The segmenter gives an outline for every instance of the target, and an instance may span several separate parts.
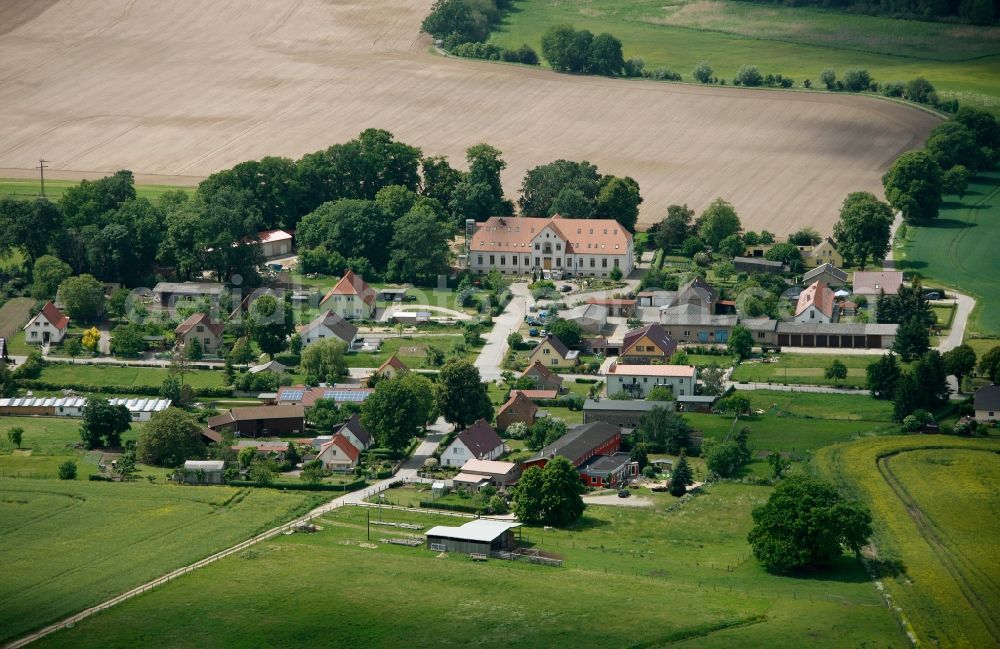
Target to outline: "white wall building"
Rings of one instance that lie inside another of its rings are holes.
[[[523,217],[493,217],[476,226],[469,245],[469,265],[473,272],[484,274],[494,269],[506,274],[528,274],[534,271],[557,271],[569,276],[608,277],[616,266],[626,277],[635,265],[632,234],[613,219],[570,219],[557,216],[549,218]]]
[[[635,398],[645,398],[651,389],[657,386],[666,386],[671,388],[675,397],[680,396],[693,395],[697,378],[696,367],[689,365],[623,365],[612,359],[604,372],[609,396],[623,391]]]

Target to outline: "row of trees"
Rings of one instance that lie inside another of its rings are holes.
[[[602,33],[596,36],[587,29],[577,31],[571,25],[557,25],[547,28],[541,38],[541,54],[554,70],[562,72],[585,73],[612,76],[624,74],[625,66],[621,41],[608,33]]]
[[[895,209],[900,210],[908,222],[925,222],[937,217],[944,194],[964,195],[969,181],[977,173],[992,169],[1000,159],[1000,124],[992,114],[969,107],[961,107],[952,120],[939,125],[931,132],[924,149],[906,152],[898,158],[882,178],[887,200]]]
[[[881,14],[897,17],[906,17],[924,20],[931,18],[953,19],[957,18],[965,22],[978,25],[988,25],[992,23],[995,16],[1000,15],[1000,5],[993,0],[963,0],[959,2],[931,2],[924,0],[752,0],[767,4],[781,4],[789,6],[815,6],[827,9],[838,9],[848,12],[857,12]]]
[[[442,41],[446,49],[451,49],[460,44],[485,41],[489,36],[491,30],[499,22],[503,11],[509,7],[509,0],[436,0],[430,12],[424,19],[421,26],[422,31]]]

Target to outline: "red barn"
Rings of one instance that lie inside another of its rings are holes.
[[[614,455],[621,447],[621,430],[616,426],[603,422],[594,422],[577,426],[551,444],[545,447],[536,455],[522,463],[523,470],[533,466],[543,468],[553,457],[562,456],[570,460],[577,469],[596,456]]]

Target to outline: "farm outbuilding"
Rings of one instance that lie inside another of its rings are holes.
[[[519,522],[478,519],[458,527],[436,526],[427,531],[426,536],[428,549],[440,552],[472,553],[488,555],[492,552],[513,549],[516,544],[515,529],[521,526]]]
[[[181,472],[182,476],[182,481],[187,484],[222,484],[224,480],[224,471],[225,465],[224,461],[220,460],[198,461],[200,460],[187,460]]]

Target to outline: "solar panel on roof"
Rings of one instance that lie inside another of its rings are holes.
[[[301,400],[304,396],[304,390],[283,390],[280,394],[280,400]]]
[[[327,391],[324,398],[331,398],[338,401],[360,402],[365,400],[370,393],[369,391],[347,390],[336,390],[332,391]]]

